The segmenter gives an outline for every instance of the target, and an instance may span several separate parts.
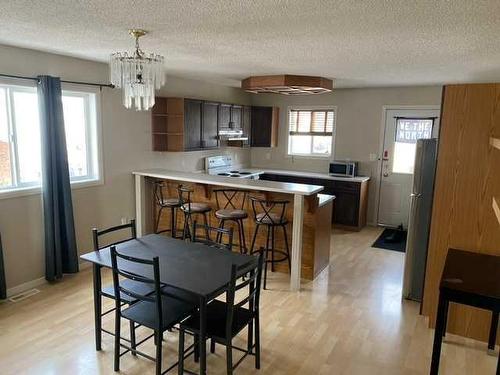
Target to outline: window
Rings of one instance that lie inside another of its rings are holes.
[[[434,118],[396,118],[396,126],[393,168],[393,173],[412,174],[414,170],[414,165],[416,149],[416,143],[417,139],[427,139],[431,138],[434,124]]]
[[[331,156],[334,133],[334,112],[332,109],[324,110],[315,110],[291,109],[289,112],[289,136],[288,155],[330,157]]]
[[[38,100],[36,87],[9,85],[0,84],[0,191],[7,191],[30,188],[39,187],[41,182],[41,148]],[[96,93],[69,91],[64,90],[62,98],[70,178],[72,182],[99,180],[98,162]]]

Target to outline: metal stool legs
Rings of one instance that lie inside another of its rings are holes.
[[[166,232],[170,232],[173,238],[177,238],[177,208],[179,207],[160,207],[157,216],[155,226],[155,233],[157,234]],[[166,208],[170,209],[170,227],[169,229],[159,230],[159,226],[163,209],[168,209]]]
[[[246,244],[246,242],[244,230],[243,219],[220,219],[219,223],[219,227],[220,229],[224,229],[225,223],[227,221],[232,221],[237,224],[238,232],[239,250],[241,254],[246,254],[248,251]],[[220,241],[220,233],[219,235],[218,233],[216,241]]]
[[[182,238],[184,240],[188,238],[190,239],[192,238],[190,230],[191,225],[192,227],[193,221],[192,216],[198,214],[202,214],[203,216],[203,223],[205,226],[209,226],[208,218],[207,214],[209,213],[207,212],[200,213],[202,212],[191,213],[186,211],[182,211],[184,212],[184,222]],[[208,232],[207,235],[208,237]]]
[[[266,290],[267,288],[267,266],[270,262],[271,266],[271,272],[275,272],[275,263],[281,262],[287,260],[289,273],[291,272],[291,263],[288,240],[287,236],[286,225],[276,225],[256,224],[256,226],[252,240],[250,251],[250,254],[260,251],[264,251],[264,276],[263,289]],[[265,248],[254,250],[256,240],[259,229],[261,225],[266,225],[267,229],[266,238],[266,244]],[[284,251],[275,249],[275,227],[282,227],[284,236],[285,247]],[[274,253],[278,253],[283,255],[283,257],[277,260]],[[271,253],[271,259],[269,259],[269,253]]]

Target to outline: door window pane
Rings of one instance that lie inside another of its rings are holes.
[[[12,163],[11,150],[8,121],[7,104],[7,94],[5,89],[0,88],[0,188],[8,187],[12,185],[12,173],[11,169]]]
[[[86,118],[87,120],[85,105],[86,104],[85,97],[64,95],[62,100],[63,104],[64,118],[69,172],[71,178],[85,177],[89,174],[88,167],[87,143],[86,124]]]
[[[393,173],[412,174],[414,170],[414,165],[417,139],[428,139],[432,137],[432,131],[434,123],[434,119],[419,119],[397,118],[396,121],[396,132],[394,149],[393,168]]]
[[[18,160],[19,183],[31,185],[40,183],[41,179],[41,157],[40,134],[38,103],[38,98],[36,92],[30,91],[13,91],[14,116],[15,120]]]

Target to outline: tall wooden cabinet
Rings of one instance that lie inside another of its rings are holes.
[[[445,85],[443,96],[437,166],[430,236],[429,243],[423,305],[423,314],[430,317],[430,324],[434,327],[439,291],[439,283],[448,249],[453,248],[488,254],[500,255],[500,224],[495,212],[494,203],[500,196],[500,151],[494,147],[492,139],[500,139],[500,84]],[[491,313],[474,308],[451,304],[448,322],[448,330],[456,334],[486,341],[490,324]]]

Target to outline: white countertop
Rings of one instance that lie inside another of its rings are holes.
[[[235,188],[245,189],[302,195],[307,196],[315,194],[323,190],[324,186],[269,181],[217,176],[202,173],[174,171],[165,169],[145,169],[131,172],[132,174],[163,179],[169,179],[194,183],[211,184],[211,185],[224,186]]]
[[[332,195],[323,194],[319,193],[317,196],[319,200],[318,205],[320,207],[325,205],[329,202],[335,199],[336,197]]]
[[[324,179],[342,181],[358,182],[362,182],[370,180],[370,177],[365,176],[347,177],[332,176],[327,173],[311,172],[304,171],[286,170],[267,169],[265,168],[251,167],[253,168],[241,168],[243,170],[254,173],[258,173],[260,172],[276,174],[296,176],[308,177]]]

